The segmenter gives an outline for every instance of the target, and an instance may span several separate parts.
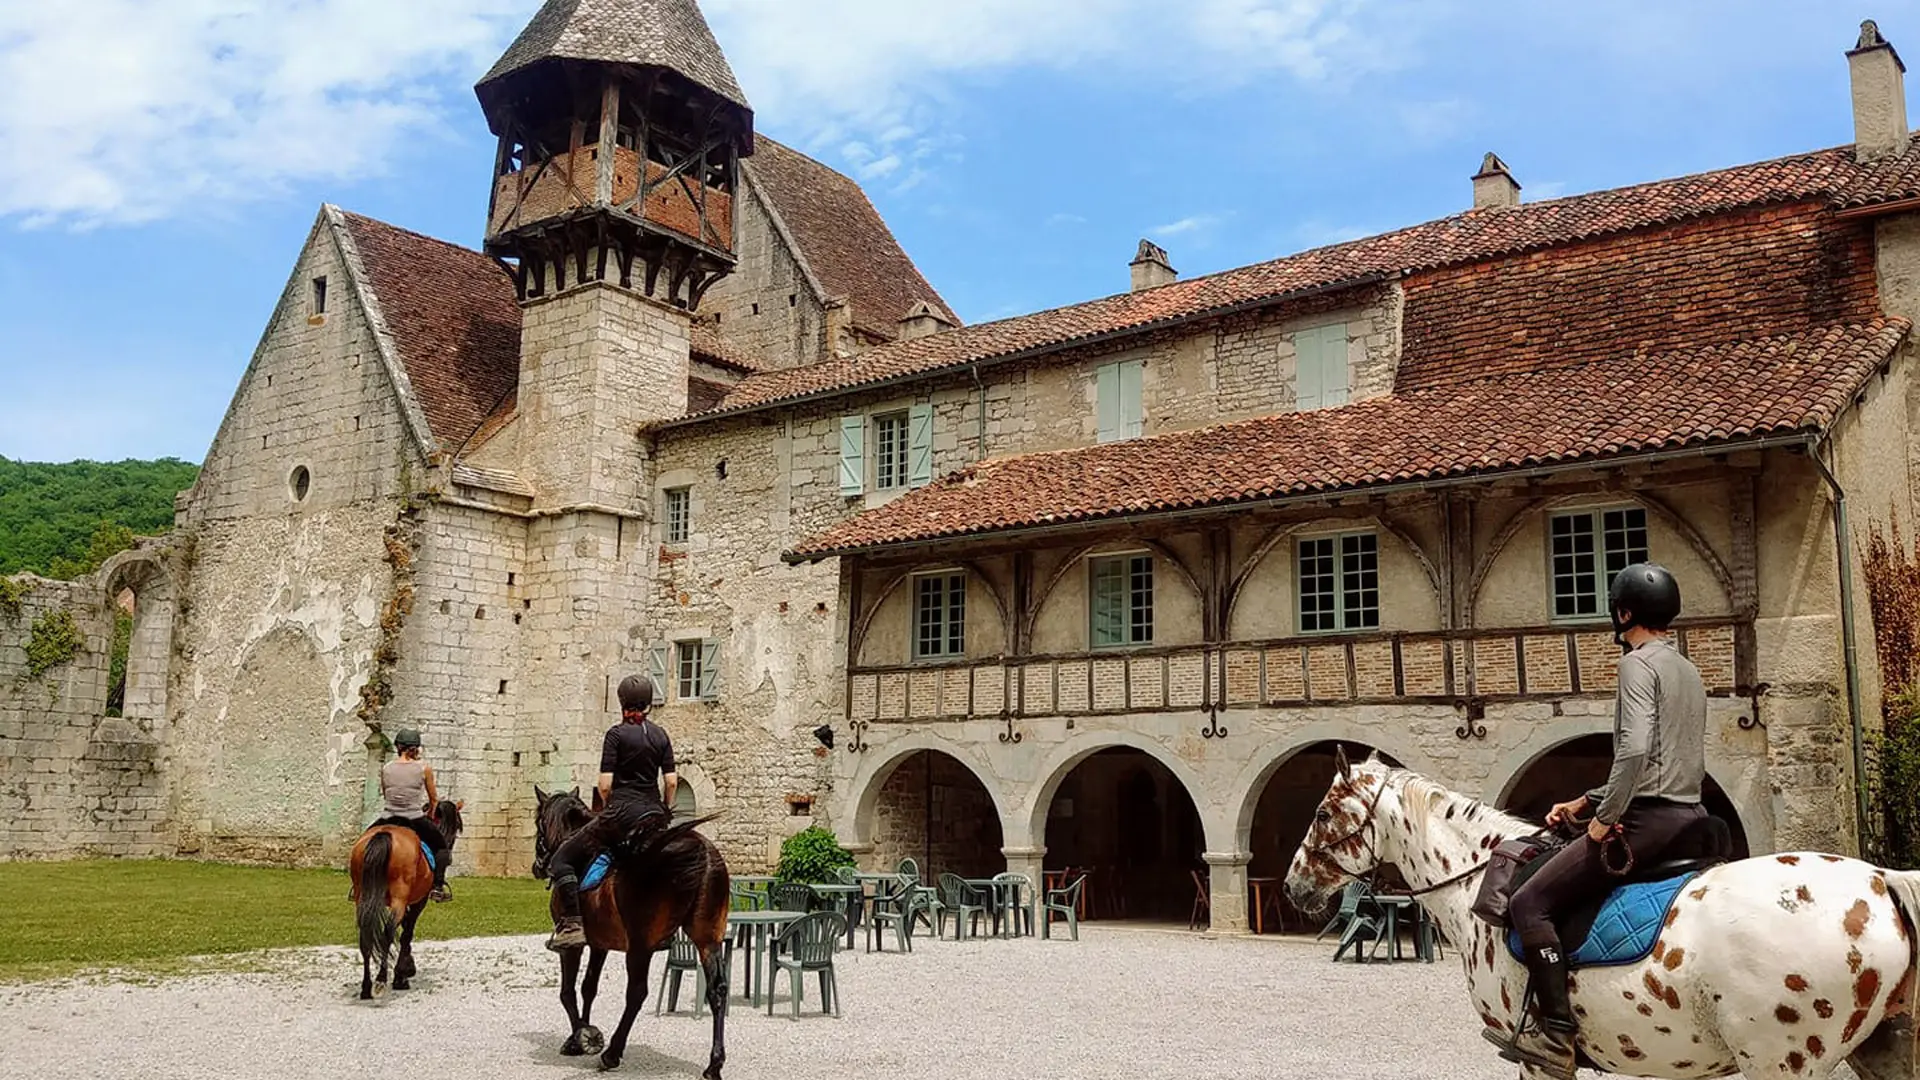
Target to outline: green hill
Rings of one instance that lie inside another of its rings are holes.
[[[130,543],[130,536],[160,534],[172,526],[174,495],[192,485],[199,466],[171,458],[150,461],[130,460],[106,463],[83,461],[55,464],[20,462],[0,457],[0,578],[24,570],[52,577],[73,577],[96,568],[103,559]]]

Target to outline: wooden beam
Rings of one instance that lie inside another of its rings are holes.
[[[620,105],[620,88],[618,75],[609,75],[602,92],[600,124],[597,151],[594,204],[602,207],[612,203],[615,166],[617,155],[617,136]],[[604,277],[604,264],[601,276]]]
[[[1757,503],[1754,474],[1742,470],[1730,478],[1728,487],[1732,550],[1729,571],[1732,586],[1730,599],[1732,611],[1738,621],[1735,626],[1735,681],[1737,686],[1750,690],[1757,685],[1757,637],[1754,623],[1758,610]]]

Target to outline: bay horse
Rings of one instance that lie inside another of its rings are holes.
[[[383,824],[369,829],[356,843],[350,854],[349,866],[363,968],[360,1000],[383,999],[388,991],[389,961],[398,932],[399,957],[392,967],[392,989],[406,990],[416,972],[411,947],[416,922],[432,890],[435,875],[416,833],[404,825]],[[451,848],[463,827],[461,812],[464,803],[442,800],[434,816]],[[378,955],[378,979],[374,980],[372,960]]]
[[[729,871],[718,849],[694,828],[712,818],[702,817],[673,823],[642,838],[631,850],[618,851],[603,883],[580,893],[580,910],[590,952],[577,1006],[574,986],[580,970],[581,949],[561,953],[561,1000],[572,1030],[560,1053],[573,1056],[592,1053],[602,1045],[602,1034],[589,1022],[602,965],[610,950],[626,953],[627,985],[622,1017],[600,1055],[601,1070],[617,1067],[624,1054],[631,1027],[647,995],[651,954],[665,948],[676,931],[684,930],[697,949],[706,982],[706,1001],[713,1015],[710,1060],[702,1075],[705,1080],[720,1080],[725,1057],[724,1035],[728,988],[726,941],[731,898]],[[534,876],[545,879],[552,854],[566,838],[589,822],[590,813],[577,791],[550,794],[536,786],[537,816]]]
[[[1893,871],[1832,854],[1804,852],[1767,855],[1711,866],[1687,883],[1676,898],[1649,956],[1637,963],[1576,969],[1568,981],[1581,1065],[1626,1075],[1684,1080],[1734,1075],[1826,1078],[1868,1041],[1882,1021],[1907,1010],[1916,974],[1913,918],[1920,913],[1920,873]],[[1285,887],[1302,910],[1322,909],[1340,886],[1392,863],[1462,957],[1471,1001],[1486,1028],[1510,1035],[1520,1022],[1527,972],[1508,950],[1505,931],[1474,917],[1470,909],[1493,847],[1503,840],[1535,834],[1539,828],[1374,757],[1354,767],[1341,752],[1336,759],[1336,775],[1289,869]],[[1864,1076],[1877,1075],[1862,1053],[1853,1062]]]

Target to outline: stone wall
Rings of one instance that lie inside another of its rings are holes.
[[[999,820],[987,791],[961,763],[938,753],[925,752],[903,761],[883,786],[876,809],[871,851],[863,859],[864,868],[879,872],[891,872],[904,857],[916,859],[923,881],[935,881],[940,874],[953,873],[965,878],[985,878],[1006,868]]]
[[[717,333],[731,346],[769,368],[780,368],[819,361],[825,354],[825,314],[820,297],[775,224],[766,200],[755,187],[751,162],[746,162],[742,170],[738,261],[733,272],[711,288],[701,302],[701,317],[711,320]]]
[[[114,621],[110,599],[98,577],[68,583],[24,575],[0,581],[0,717],[0,860],[94,855],[151,856],[170,854],[165,746],[151,719],[107,717],[106,710]],[[73,657],[31,677],[27,649],[36,625],[51,626],[69,619],[81,642]]]

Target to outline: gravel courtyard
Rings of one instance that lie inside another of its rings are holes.
[[[914,954],[840,954],[844,1018],[788,1019],[783,995],[773,1020],[736,999],[729,1020],[729,1078],[868,1080],[1085,1077],[1096,1078],[1375,1080],[1382,1077],[1507,1078],[1514,1075],[1477,1035],[1452,953],[1437,964],[1354,965],[1329,963],[1331,946],[1290,939],[1210,939],[1177,931],[1088,926],[1079,941],[917,941]],[[591,1059],[563,1059],[555,1050],[565,1034],[554,963],[535,937],[426,943],[416,951],[421,973],[414,988],[377,1007],[357,1001],[358,959],[342,949],[291,950],[271,956],[280,974],[213,974],[131,982],[95,979],[0,987],[0,1076],[39,1080],[305,1078],[417,1075],[458,1080],[592,1076]],[[655,1018],[650,998],[618,1076],[697,1076],[706,1059],[708,1020],[693,1021],[683,993],[681,1015]],[[610,1031],[624,975],[615,958],[595,1020]],[[392,1067],[396,1053],[418,1054],[419,1072]]]

